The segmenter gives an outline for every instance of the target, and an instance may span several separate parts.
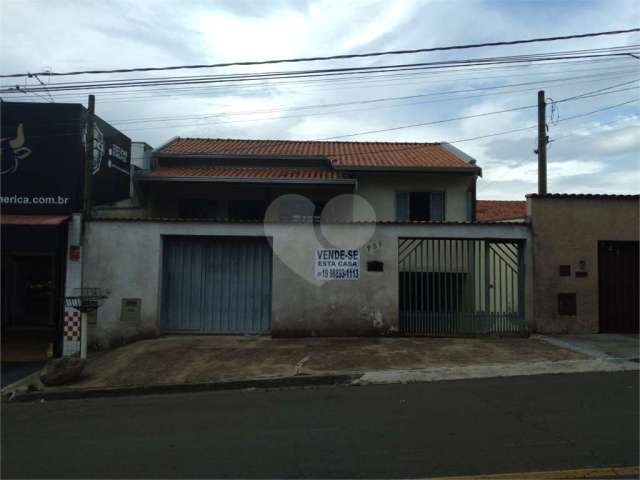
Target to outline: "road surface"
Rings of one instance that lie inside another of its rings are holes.
[[[638,372],[610,373],[558,375],[451,381],[418,384],[259,391],[218,392],[3,404],[2,409],[2,477],[12,477],[182,477],[416,477],[638,465]]]

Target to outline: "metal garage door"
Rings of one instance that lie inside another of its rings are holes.
[[[271,287],[272,255],[270,247],[265,238],[229,237],[165,237],[163,245],[163,271],[161,328],[164,333],[205,333],[220,334],[269,333],[271,324]]]

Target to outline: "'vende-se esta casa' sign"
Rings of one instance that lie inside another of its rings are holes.
[[[358,280],[360,273],[360,255],[358,249],[316,249],[315,254],[315,278],[318,280]]]

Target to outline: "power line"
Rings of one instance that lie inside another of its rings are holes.
[[[411,67],[452,64],[465,64],[471,61],[480,62],[501,61],[506,62],[520,60],[548,58],[562,56],[596,54],[607,54],[634,51],[640,44],[631,44],[629,45],[615,46],[592,49],[569,50],[531,54],[526,54],[498,57],[489,57],[470,59],[449,60],[445,61],[404,64],[333,68],[329,69],[284,70],[263,72],[207,75],[196,75],[161,77],[145,77],[122,79],[110,79],[111,82],[125,82],[129,83],[174,80],[197,80],[218,79],[255,78],[266,78],[278,75],[297,75],[315,73],[325,73],[348,72],[353,71],[357,73],[369,70],[381,70],[394,69],[400,67]],[[57,86],[79,85],[83,84],[92,85],[101,81],[89,80],[82,81],[78,80],[71,83],[58,82],[50,83],[50,85]]]
[[[309,62],[385,56],[394,55],[401,55],[476,48],[502,46],[577,39],[625,34],[639,32],[640,28],[627,29],[548,37],[544,37],[504,41],[425,48],[400,50],[371,52],[367,53],[309,57],[255,61],[243,61],[209,64],[203,64],[157,67],[142,67],[122,69],[73,71],[69,72],[40,72],[35,75],[65,76],[89,74],[126,73],[136,72],[178,70],[186,69],[219,68],[233,66],[244,66],[289,63]],[[24,77],[25,73],[0,75],[0,78],[9,78]]]
[[[322,69],[289,72],[285,71],[269,73],[197,76],[188,78],[182,77],[135,81],[123,80],[114,80],[90,83],[86,82],[48,84],[47,90],[54,91],[113,89],[131,87],[144,88],[152,86],[171,85],[184,85],[222,83],[226,84],[233,83],[264,80],[317,77],[326,77],[401,71],[443,69],[462,66],[492,65],[543,62],[572,59],[619,57],[626,53],[610,53],[591,55],[565,55],[563,51],[544,54],[534,54],[506,57],[494,57],[432,62],[427,62],[369,67]],[[44,91],[43,87],[34,86],[28,87],[17,87],[3,88],[0,93],[10,93],[17,90],[24,89],[30,91]]]
[[[471,115],[456,117],[428,122],[412,124],[376,130],[373,130],[335,136],[319,139],[316,141],[323,141],[332,140],[370,134],[401,130],[404,129],[439,124],[454,121],[481,117],[523,110],[538,107],[536,105],[523,106]],[[602,94],[603,89],[593,91],[559,100],[557,103],[583,99],[587,98],[591,98]],[[622,85],[629,84],[625,82],[622,84],[611,86],[604,90],[610,89]],[[639,81],[634,79],[634,82]]]
[[[492,90],[529,85],[538,85],[540,82],[521,82],[521,83],[457,90],[393,97],[377,98],[346,102],[340,102],[328,104],[324,104],[306,105],[249,111],[231,112],[223,112],[193,116],[167,117],[151,117],[136,119],[131,119],[111,120],[112,123],[121,125],[128,123],[142,123],[162,121],[180,120],[204,119],[213,117],[242,115],[266,113],[272,113],[280,111],[303,110],[365,104],[414,99],[437,96]],[[631,81],[621,83],[591,92],[589,93],[595,93],[638,82],[638,78]],[[546,80],[547,83],[579,79],[583,77],[566,77],[561,79]],[[515,93],[525,91],[529,91],[530,89],[519,90],[506,92],[500,92],[500,94],[509,93]],[[469,96],[465,97],[453,97],[451,100],[474,98],[478,96]]]
[[[425,72],[420,71],[405,73],[397,73],[387,74],[383,72],[379,75],[355,78],[363,78],[369,81],[373,81],[380,79],[421,76],[427,75],[432,76],[436,75],[441,76],[463,75],[467,78],[474,78],[469,76],[468,71],[474,71],[485,72],[495,70],[507,70],[537,67],[545,67],[559,65],[566,63],[575,64],[590,63],[588,64],[608,63],[616,61],[624,60],[624,57],[613,58],[577,60],[573,60],[561,62],[557,62],[553,64],[535,64],[531,65],[523,64],[471,67],[460,66],[461,68],[452,67],[451,69]],[[153,91],[166,91],[226,88],[226,86],[181,87],[173,88],[166,87],[146,90],[146,92]],[[313,83],[321,81],[337,81],[342,82],[347,81],[351,82],[355,77],[348,77],[346,78],[324,78],[307,80],[279,82],[280,83]],[[562,70],[561,72],[573,71],[588,71],[606,69],[611,67],[605,66],[603,67],[593,67],[585,69]],[[481,78],[497,78],[501,76],[533,75],[528,72],[522,73],[506,74],[488,77],[484,76]],[[127,91],[114,92],[110,95],[117,95],[131,93],[138,93],[140,90],[129,90]],[[62,93],[58,96],[77,96],[82,94],[72,93]],[[543,75],[556,73],[560,72],[539,72],[534,75]],[[0,87],[5,88],[11,88],[11,86],[5,85]],[[633,69],[637,72],[637,68],[634,63]],[[262,83],[256,85],[262,87]]]
[[[382,106],[383,107],[313,113],[301,115],[292,115],[264,118],[208,123],[210,125],[233,123],[239,123],[296,117],[301,117],[339,113],[348,113],[356,111],[404,107],[412,105],[464,100],[495,95],[500,95],[530,91],[530,88],[519,89],[476,95],[452,96],[462,93],[479,92],[508,89],[515,87],[531,85],[544,86],[538,81],[533,81],[473,88],[453,90],[395,97],[373,98],[353,101],[322,104],[278,107],[268,109],[232,112],[221,112],[198,115],[146,117],[138,118],[109,119],[110,123],[119,126],[141,123],[154,123],[170,121],[186,121],[231,116],[274,113],[284,111],[305,110],[367,104],[417,99],[428,97],[453,96],[450,98],[446,98]],[[564,82],[563,86],[590,81],[594,77],[602,77],[602,74],[548,79],[544,80],[544,85],[557,82]],[[614,84],[598,90],[579,95],[586,95],[608,90],[638,82],[636,80]],[[199,126],[203,123],[194,124],[176,124],[175,127],[183,127],[192,125]],[[56,122],[56,124],[75,124],[75,122]],[[174,128],[173,124],[165,128]],[[570,82],[577,79],[578,81]]]
[[[537,128],[538,124],[534,124],[525,127],[495,132],[488,134],[467,138],[443,142],[452,144],[461,143],[510,134],[520,132]],[[609,110],[640,101],[640,97],[620,103],[569,117],[559,120],[559,122],[572,120],[578,118],[588,116],[605,111]],[[431,145],[419,144],[406,147],[367,152],[370,154],[388,153],[409,150],[415,150],[425,148]],[[337,157],[342,157],[355,155],[359,155],[362,153],[329,153],[328,156]]]
[[[338,113],[348,113],[356,111],[368,111],[376,108],[363,108],[333,112],[320,112],[276,117],[264,119],[254,119],[216,122],[173,125],[169,125],[162,127],[141,127],[127,129],[136,131],[147,130],[156,130],[160,128],[176,128],[181,127],[213,125],[254,122],[254,121],[277,120],[288,118],[302,118],[319,115],[328,115]],[[362,132],[340,136],[317,140],[315,141],[324,141],[339,138],[360,135],[367,133],[374,133],[397,130],[419,126],[423,126],[450,122],[460,120],[498,114],[513,111],[521,110],[535,107],[537,105],[529,105],[515,108],[467,116],[456,117],[429,122],[385,129],[369,132]],[[612,85],[606,88],[583,93],[573,97],[561,100],[562,102],[567,101],[581,100],[608,94],[632,90],[636,90],[635,88],[631,88],[615,90],[610,90],[619,86],[628,84],[632,82],[623,82],[623,83]],[[44,137],[65,136],[74,135],[75,132],[36,136],[31,136],[31,138],[38,137]],[[475,98],[479,96],[491,95],[489,94],[466,97],[469,98]],[[442,101],[461,99],[460,98],[446,99]],[[427,102],[413,102],[413,104],[422,103],[429,103]],[[615,105],[608,108],[614,108],[619,105]],[[377,108],[388,108],[388,106]]]
[[[432,79],[437,74],[443,74],[448,76],[465,74],[464,70],[456,69],[449,72],[442,71],[409,73],[389,75],[377,75],[357,81],[352,78],[325,78],[306,80],[285,80],[277,82],[271,81],[266,85],[262,82],[255,84],[237,84],[234,88],[249,87],[262,89],[283,84],[287,85],[298,84],[307,88],[314,87],[319,87],[311,84],[323,81],[341,82],[340,89],[355,88],[359,85],[372,86],[397,85],[409,85],[418,81],[431,83],[445,81],[444,78]],[[208,92],[213,92],[221,88],[229,89],[224,85],[208,85],[200,87],[195,86],[181,87],[172,87],[168,86],[158,89],[149,89],[143,93],[136,90],[117,92],[110,92],[109,95],[116,98],[103,98],[103,103],[120,103],[124,101],[135,101],[150,100],[162,97],[168,98],[183,95],[190,95],[197,96],[201,91]],[[479,68],[467,67],[467,70],[478,70],[482,72],[495,69],[505,70],[516,68],[529,67],[529,65],[516,64],[512,66],[486,67]],[[610,62],[619,59],[606,59],[602,60],[586,60],[558,63],[599,63]],[[430,78],[426,80],[416,79],[398,83],[398,78],[417,76],[421,77],[428,74]],[[77,97],[81,94],[73,92],[69,93],[59,93],[58,97],[68,96]],[[130,93],[142,93],[151,95],[138,95],[125,98],[120,96]],[[553,74],[553,72],[526,74],[531,76]],[[608,70],[609,74],[626,72],[626,70]],[[499,78],[499,75],[489,77],[485,76],[480,79],[493,78]],[[582,69],[580,70],[565,70],[568,71],[588,71],[594,69]],[[532,66],[548,66],[545,64],[533,64]],[[388,77],[393,77],[393,83],[389,83]],[[465,76],[465,80],[478,78]],[[152,91],[159,92],[166,92],[166,94],[157,93],[153,95]],[[638,72],[637,67],[629,71]],[[4,97],[12,100],[17,97]],[[14,91],[11,95],[16,95]]]

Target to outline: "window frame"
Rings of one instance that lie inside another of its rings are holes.
[[[404,189],[400,190],[395,190],[394,200],[395,208],[394,207],[396,221],[411,221],[411,193],[418,193],[429,194],[429,220],[425,221],[443,222],[446,221],[446,215],[447,195],[446,190],[425,190]],[[442,218],[439,220],[432,220],[432,194],[442,194]],[[399,194],[406,194],[407,210],[406,218],[399,218]]]

